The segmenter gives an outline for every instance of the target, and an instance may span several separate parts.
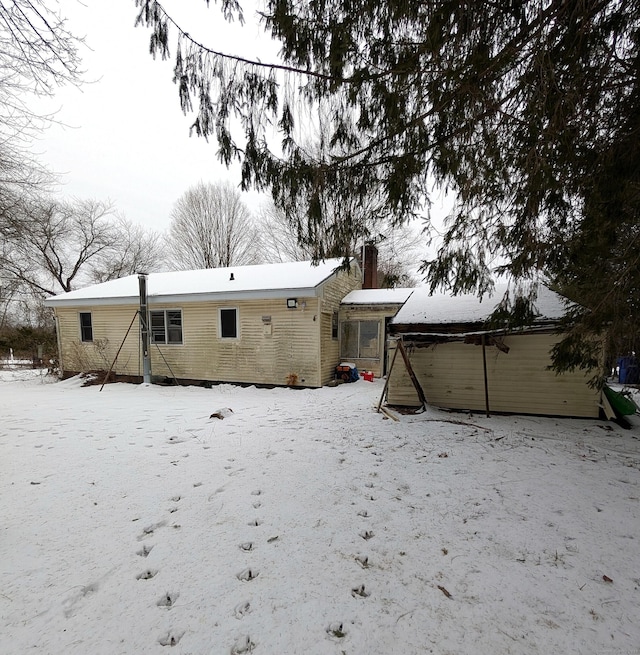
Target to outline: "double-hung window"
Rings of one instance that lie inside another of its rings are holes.
[[[152,343],[163,344],[182,344],[183,340],[182,335],[182,314],[181,310],[151,310],[150,315],[151,339]]]
[[[91,312],[80,312],[79,315],[80,330],[81,342],[93,342],[92,316]]]

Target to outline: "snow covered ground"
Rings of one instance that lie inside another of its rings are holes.
[[[33,371],[4,371],[0,373],[0,651],[5,654],[143,654],[147,653],[292,655],[480,654],[640,654],[640,424],[626,432],[613,423],[533,417],[485,417],[436,411],[387,419],[373,410],[382,390],[382,380],[315,390],[151,387],[120,384],[82,388],[78,379],[55,383]],[[223,420],[209,416],[229,407]]]

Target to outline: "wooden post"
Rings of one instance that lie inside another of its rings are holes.
[[[481,340],[482,346],[483,365],[484,377],[484,385],[485,399],[486,415],[489,419],[490,415],[488,386],[487,364],[486,361],[486,341],[485,334],[482,334]]]

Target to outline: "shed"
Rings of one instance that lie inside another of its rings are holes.
[[[342,301],[340,307],[340,353],[341,359],[354,362],[359,370],[371,370],[377,378],[386,374],[386,363],[387,325],[413,292],[413,288],[396,288],[394,289],[364,289],[351,291]]]
[[[506,286],[497,286],[493,295],[482,300],[472,295],[449,296],[444,294],[429,295],[426,288],[416,289],[389,325],[392,343],[402,340],[412,368],[429,404],[450,409],[580,417],[599,417],[601,392],[588,385],[589,374],[579,370],[558,374],[548,368],[551,363],[551,349],[563,336],[557,332],[558,319],[565,313],[566,301],[548,288],[540,285],[536,305],[538,315],[531,325],[513,331],[489,329],[487,321],[506,290]],[[421,404],[416,390],[400,359],[389,376],[388,403],[396,405],[417,406]]]
[[[361,285],[361,272],[355,260],[348,271],[341,267],[342,259],[331,259],[317,265],[307,262],[247,266],[148,274],[147,281],[151,366],[153,378],[171,377],[180,380],[319,387],[333,379],[335,367],[339,360],[338,309],[343,297]],[[61,366],[65,376],[88,370],[108,370],[121,346],[114,369],[117,375],[138,376],[142,374],[139,310],[139,276],[134,275],[50,297],[44,303],[55,309]]]

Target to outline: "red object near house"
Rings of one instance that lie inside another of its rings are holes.
[[[373,382],[374,377],[374,373],[371,371],[365,371],[363,372],[362,373],[362,377],[366,380],[370,382]]]

